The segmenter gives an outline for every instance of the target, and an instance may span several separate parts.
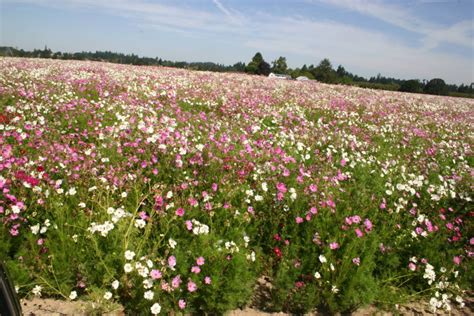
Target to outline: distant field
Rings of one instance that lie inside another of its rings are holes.
[[[450,96],[457,97],[470,98],[474,98],[474,94],[470,93],[453,92],[450,92]]]
[[[6,261],[21,297],[35,296],[94,301],[97,311],[114,310],[120,303],[129,314],[209,313],[216,314],[250,305],[264,310],[303,313],[317,309],[332,312],[346,312],[370,304],[389,309],[397,304],[425,299],[435,311],[464,306],[463,299],[474,283],[472,257],[474,253],[473,162],[474,100],[366,89],[346,86],[279,80],[241,74],[197,72],[168,68],[129,66],[105,63],[11,58],[0,58],[0,218],[3,224],[0,236],[0,259]]]

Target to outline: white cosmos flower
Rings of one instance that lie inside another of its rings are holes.
[[[154,292],[150,290],[148,292],[147,290],[144,294],[144,298],[148,300],[152,300],[154,296]]]
[[[40,229],[40,225],[38,224],[35,225],[30,227],[32,234],[37,235]]]
[[[161,308],[160,304],[156,303],[152,305],[150,310],[153,315],[156,315],[160,313],[161,309]]]
[[[151,279],[147,279],[143,281],[143,286],[145,289],[149,289],[153,287],[153,280]]]
[[[70,296],[69,294],[69,299],[74,300],[76,297],[77,299],[77,292],[75,291],[71,291]]]
[[[170,238],[168,242],[170,247],[170,248],[174,249],[176,247],[177,243],[176,241]]]
[[[132,260],[135,256],[136,254],[132,251],[129,250],[125,251],[125,258],[128,260]]]
[[[32,290],[32,292],[35,296],[40,297],[41,297],[41,293],[42,287],[40,285],[36,285]]]
[[[15,214],[19,214],[21,210],[17,205],[13,205],[11,208],[13,213]]]
[[[135,227],[142,229],[146,226],[146,221],[142,219],[137,219],[135,222]]]
[[[199,144],[195,146],[198,151],[202,151],[204,149],[204,145],[203,144]]]
[[[117,289],[119,286],[119,282],[118,280],[114,280],[111,284],[111,285],[113,289]]]
[[[106,292],[105,293],[103,297],[104,299],[109,300],[112,298],[112,293],[108,291]]]
[[[124,266],[124,271],[127,273],[131,272],[133,270],[133,266],[129,263],[126,263]]]
[[[326,263],[327,261],[326,257],[324,255],[320,255],[319,257],[319,261],[322,263]]]

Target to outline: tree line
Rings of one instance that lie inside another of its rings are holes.
[[[267,75],[272,72],[278,74],[285,74],[295,78],[302,76],[322,82],[326,83],[337,84],[356,85],[361,87],[388,90],[416,93],[424,93],[438,95],[448,95],[473,97],[473,86],[463,84],[459,85],[453,84],[446,84],[443,79],[435,78],[429,81],[425,80],[421,81],[416,79],[405,80],[381,76],[380,74],[374,77],[367,79],[349,72],[341,65],[334,69],[329,59],[325,58],[316,66],[312,65],[304,65],[300,68],[290,69],[287,65],[286,58],[281,56],[272,62],[271,65],[265,61],[261,53],[257,53],[245,68],[245,72],[260,75]]]
[[[270,63],[265,60],[260,52],[256,53],[249,63],[239,62],[232,65],[227,65],[211,62],[190,62],[165,60],[161,58],[141,57],[134,54],[127,54],[105,51],[68,53],[64,52],[54,52],[46,46],[43,50],[37,49],[30,51],[8,47],[0,47],[0,56],[61,59],[70,60],[81,60],[104,61],[123,64],[176,67],[194,70],[222,72],[243,72],[251,74],[268,76],[271,72],[290,76],[294,79],[302,76],[325,83],[354,85],[367,88],[440,95],[448,95],[468,97],[473,97],[473,84],[467,85],[446,84],[443,79],[437,78],[429,80],[431,81],[414,79],[407,80],[385,77],[379,74],[368,79],[349,72],[340,64],[336,69],[326,57],[317,65],[304,65],[299,68],[292,69],[288,67],[286,57],[281,56]]]

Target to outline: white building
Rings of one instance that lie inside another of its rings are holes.
[[[291,76],[283,74],[280,74],[270,73],[268,77],[271,78],[273,78],[285,80],[291,80]]]

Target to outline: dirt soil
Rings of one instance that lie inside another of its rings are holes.
[[[76,315],[91,315],[90,311],[93,307],[90,303],[78,301],[65,301],[50,299],[34,298],[30,300],[22,300],[21,304],[24,316],[53,316]],[[394,312],[381,311],[372,306],[360,309],[351,314],[355,316],[384,315],[411,315],[415,316],[434,315],[434,313],[430,312],[429,307],[427,303],[414,303],[401,306]],[[278,315],[285,316],[291,314],[281,313],[269,313],[250,308],[246,308],[243,310],[235,310],[228,313],[227,316],[255,316]],[[461,310],[455,309],[450,313],[437,313],[436,315],[446,315],[465,316],[474,315],[474,298],[467,299],[465,308]],[[122,309],[103,314],[108,316],[117,315],[125,315]],[[324,314],[315,312],[307,315],[309,316],[324,315]]]

